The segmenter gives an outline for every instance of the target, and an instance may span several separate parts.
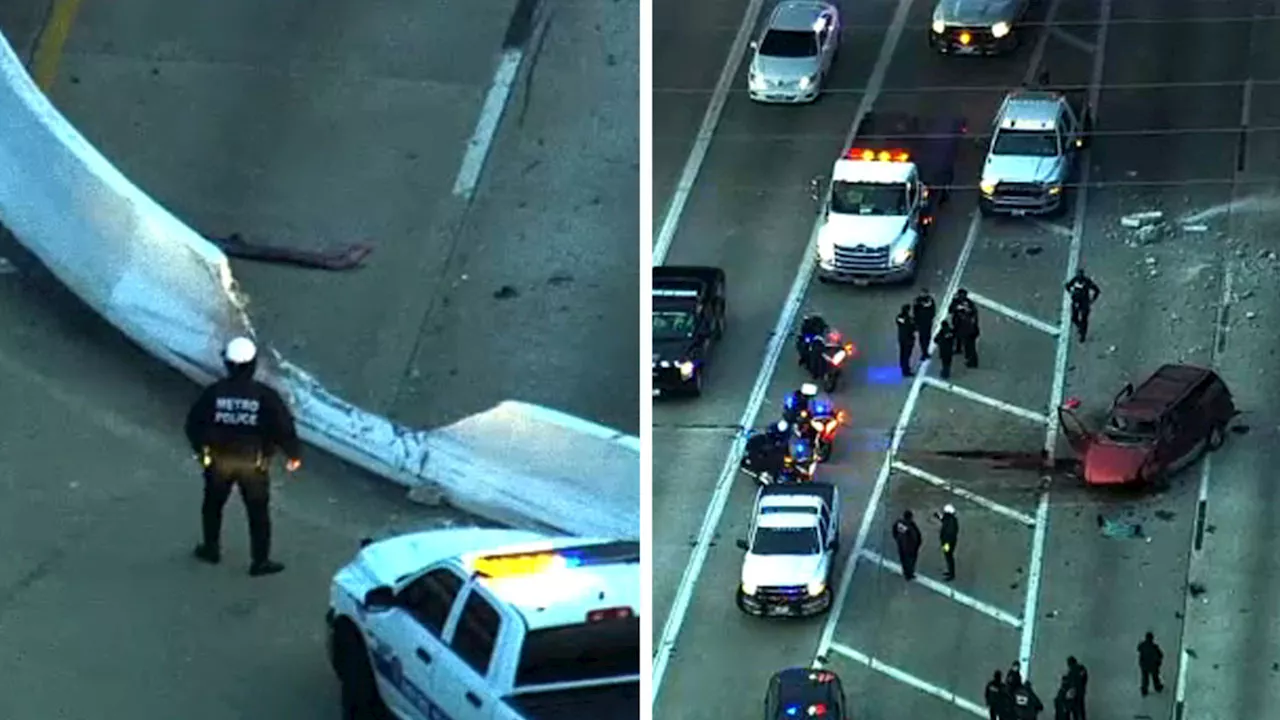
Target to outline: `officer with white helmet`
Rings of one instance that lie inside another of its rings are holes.
[[[229,376],[210,385],[191,408],[186,421],[186,434],[192,449],[202,461],[205,482],[202,509],[202,542],[195,548],[195,557],[213,565],[220,561],[220,534],[223,511],[233,487],[238,485],[248,519],[251,549],[250,575],[259,576],[280,572],[284,566],[270,558],[271,535],[269,511],[269,461],[275,450],[280,450],[287,458],[285,466],[290,473],[300,467],[299,445],[293,416],[281,396],[272,388],[254,379],[257,363],[257,347],[250,338],[236,337],[228,343],[222,356]]]

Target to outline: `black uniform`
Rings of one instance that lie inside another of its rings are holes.
[[[809,348],[806,338],[815,336],[824,338],[830,328],[822,316],[810,315],[802,319],[800,332],[797,336],[795,344],[798,355],[798,361],[801,366],[809,366]]]
[[[989,713],[989,720],[1008,720],[1008,705],[1009,695],[1008,690],[1002,680],[1000,671],[996,670],[992,679],[985,685],[984,697]]]
[[[940,375],[941,379],[950,379],[951,369],[956,343],[956,335],[949,322],[944,320],[937,334],[934,339],[941,364]]]
[[[893,527],[893,537],[897,546],[899,557],[905,579],[909,580],[914,579],[919,550],[922,544],[922,533],[914,521],[910,510],[904,512],[902,517],[896,521]]]
[[[954,326],[954,330],[962,352],[965,358],[966,366],[976,368],[978,364],[978,357],[976,343],[980,335],[980,331],[977,305],[966,295],[958,295],[949,306],[949,312]]]
[[[1070,280],[1064,286],[1071,299],[1071,323],[1077,329],[1080,341],[1084,342],[1087,337],[1089,318],[1091,307],[1100,295],[1101,291],[1094,281],[1081,270]]]
[[[936,305],[934,299],[926,290],[922,290],[915,299],[912,306],[912,314],[914,319],[920,351],[922,359],[928,359],[930,355],[929,351],[930,339],[934,322],[936,318]]]
[[[904,377],[911,377],[913,373],[911,366],[911,355],[915,342],[916,327],[909,305],[903,305],[895,320],[896,324],[900,369]]]
[[[298,441],[293,417],[280,395],[274,389],[253,379],[251,370],[216,382],[207,388],[192,407],[186,420],[186,434],[192,450],[204,459],[204,498],[202,506],[203,545],[196,550],[199,558],[211,562],[218,562],[223,509],[234,485],[238,485],[248,518],[254,574],[273,564],[270,559],[271,531],[270,527],[268,462],[274,450],[279,449],[291,459],[299,457]]]
[[[1055,720],[1070,720],[1069,703],[1066,696],[1068,690],[1067,679],[1064,675],[1063,682],[1054,698],[1054,716]]]
[[[940,522],[939,539],[947,568],[944,579],[949,581],[955,578],[955,551],[958,538],[958,521],[954,513],[939,512],[934,514]]]
[[[1088,679],[1088,670],[1073,657],[1068,659],[1068,671],[1063,680],[1068,709],[1068,720],[1087,720],[1085,707]]]
[[[1016,720],[1036,720],[1045,707],[1028,682],[1021,685],[1011,692],[1013,716]]]
[[[1163,659],[1163,652],[1155,642],[1152,633],[1147,633],[1143,642],[1138,645],[1139,663],[1142,676],[1141,683],[1141,694],[1145,696],[1148,692],[1149,680],[1158,693],[1163,691],[1163,684],[1160,678],[1160,671]]]

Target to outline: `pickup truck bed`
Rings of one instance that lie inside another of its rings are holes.
[[[592,718],[615,720],[640,720],[640,685],[637,681],[632,683],[521,695],[506,698],[506,703],[527,720],[581,720]]]
[[[968,126],[963,117],[947,116],[928,118],[902,113],[880,113],[872,111],[864,116],[854,136],[854,146],[876,149],[906,148],[919,169],[921,178],[930,188],[948,188],[954,181],[954,169],[961,139]]]
[[[765,486],[760,492],[761,499],[776,496],[788,496],[807,495],[822,498],[828,507],[834,506],[835,496],[835,487],[831,484],[820,482],[810,482],[806,483],[790,483],[778,485]]]

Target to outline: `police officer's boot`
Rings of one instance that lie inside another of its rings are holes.
[[[216,547],[201,543],[196,546],[193,553],[194,557],[204,562],[211,564],[218,564],[220,561],[220,550]]]
[[[265,560],[252,563],[249,572],[250,575],[255,577],[275,574],[281,572],[285,567],[282,563],[272,560]]]

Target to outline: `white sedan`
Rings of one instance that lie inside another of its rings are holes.
[[[754,53],[749,68],[748,85],[749,97],[758,102],[797,104],[813,102],[820,95],[837,51],[841,29],[839,11],[831,4],[809,0],[786,0],[778,5],[770,15],[762,35],[750,45]]]

